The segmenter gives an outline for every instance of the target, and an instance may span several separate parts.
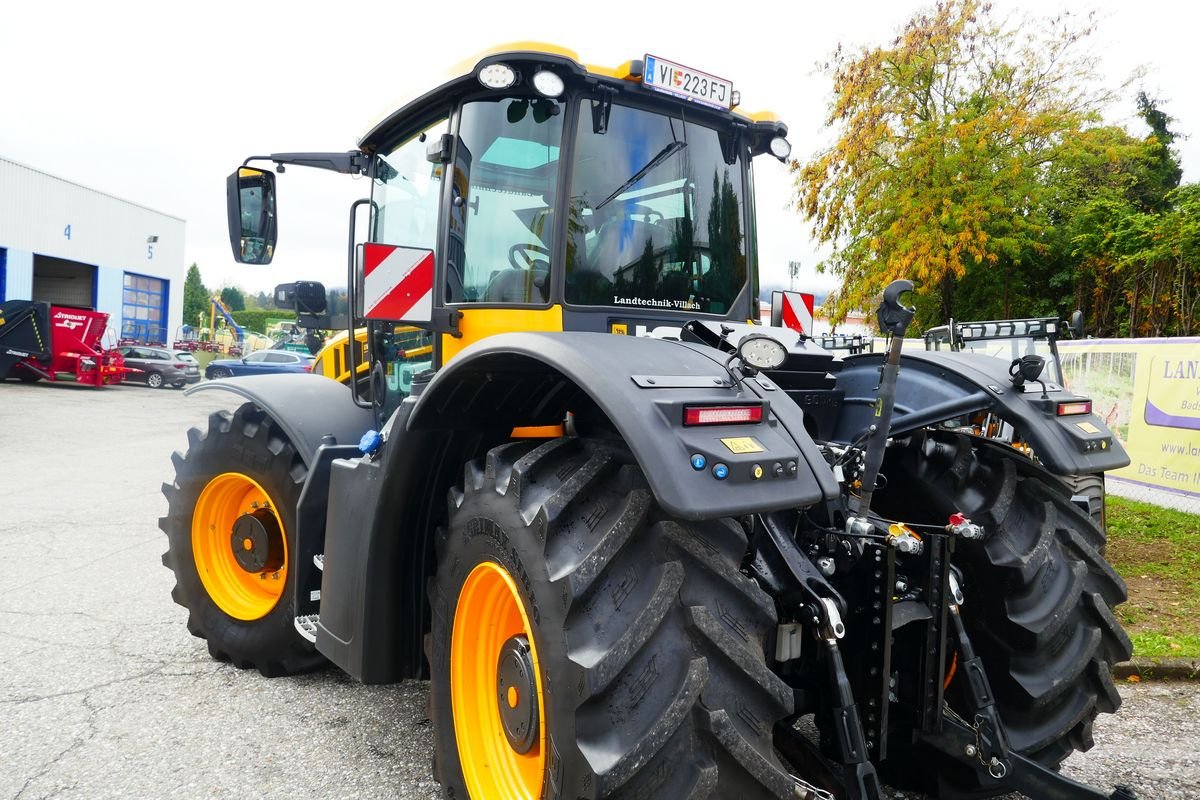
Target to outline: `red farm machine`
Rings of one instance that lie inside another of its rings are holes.
[[[73,376],[76,382],[93,386],[107,385],[121,382],[128,371],[119,350],[104,347],[103,340],[109,318],[108,314],[84,308],[53,305],[44,302],[17,300],[0,303],[0,380],[11,377],[26,382],[33,382],[43,379],[55,381],[64,373]]]

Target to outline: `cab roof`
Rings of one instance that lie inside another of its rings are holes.
[[[445,81],[431,90],[402,103],[399,108],[380,117],[359,141],[359,148],[366,152],[372,152],[391,136],[396,124],[410,117],[421,118],[430,107],[450,94],[463,94],[482,88],[476,76],[481,68],[491,63],[533,64],[554,68],[562,73],[561,77],[592,84],[606,84],[624,89],[633,86],[661,102],[674,103],[686,107],[690,105],[686,100],[671,98],[641,87],[642,59],[632,59],[614,67],[583,62],[576,51],[556,44],[533,41],[520,41],[494,46],[463,60],[448,70]],[[727,111],[703,107],[705,112],[736,119],[759,129],[767,128],[775,135],[786,135],[787,128],[774,112],[764,111],[749,113],[737,108]]]

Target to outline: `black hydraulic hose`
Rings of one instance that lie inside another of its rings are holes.
[[[899,299],[901,294],[913,291],[913,282],[906,280],[896,280],[885,289],[883,299],[878,310],[878,317],[881,328],[891,334],[889,350],[881,370],[879,389],[875,406],[875,419],[869,431],[858,511],[859,516],[866,516],[870,509],[871,501],[882,463],[894,408],[901,350],[905,332],[915,313],[915,309],[902,305]]]

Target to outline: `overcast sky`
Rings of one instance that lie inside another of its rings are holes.
[[[369,193],[367,183],[331,173],[293,168],[279,179],[280,243],[271,267],[238,266],[231,257],[225,223],[224,178],[246,156],[287,150],[351,150],[370,123],[414,93],[437,86],[449,66],[491,45],[524,39],[555,42],[576,50],[584,61],[613,65],[651,52],[730,79],[742,91],[744,110],[772,109],[788,123],[794,156],[805,157],[828,140],[822,126],[830,82],[813,68],[840,43],[855,46],[885,42],[922,3],[875,0],[811,3],[656,2],[627,4],[391,0],[338,4],[214,0],[200,4],[153,2],[8,3],[0,17],[0,156],[187,220],[186,263],[197,262],[209,287],[237,284],[256,292],[287,280],[313,279],[344,286],[348,203]],[[1147,71],[1109,117],[1135,130],[1133,97],[1140,88],[1157,97],[1179,131],[1194,137],[1180,143],[1186,180],[1200,180],[1200,96],[1195,87],[1196,12],[1193,5],[1162,0],[1079,2],[995,0],[997,12],[1097,11],[1102,25],[1094,43],[1113,87],[1142,65]],[[818,257],[803,218],[787,209],[791,179],[780,163],[762,157],[756,161],[761,269],[765,280],[784,282],[789,259],[803,262],[799,288],[828,289],[832,279],[812,271]]]

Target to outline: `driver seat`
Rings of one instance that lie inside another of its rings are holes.
[[[609,221],[601,227],[597,235],[597,240],[590,255],[592,270],[599,273],[611,281],[615,281],[618,272],[632,264],[642,257],[647,241],[656,253],[666,245],[667,234],[660,226],[644,221],[631,219]]]
[[[521,269],[513,268],[496,271],[492,276],[482,298],[483,302],[522,304],[543,304],[548,300],[547,289],[549,265],[544,268]]]

